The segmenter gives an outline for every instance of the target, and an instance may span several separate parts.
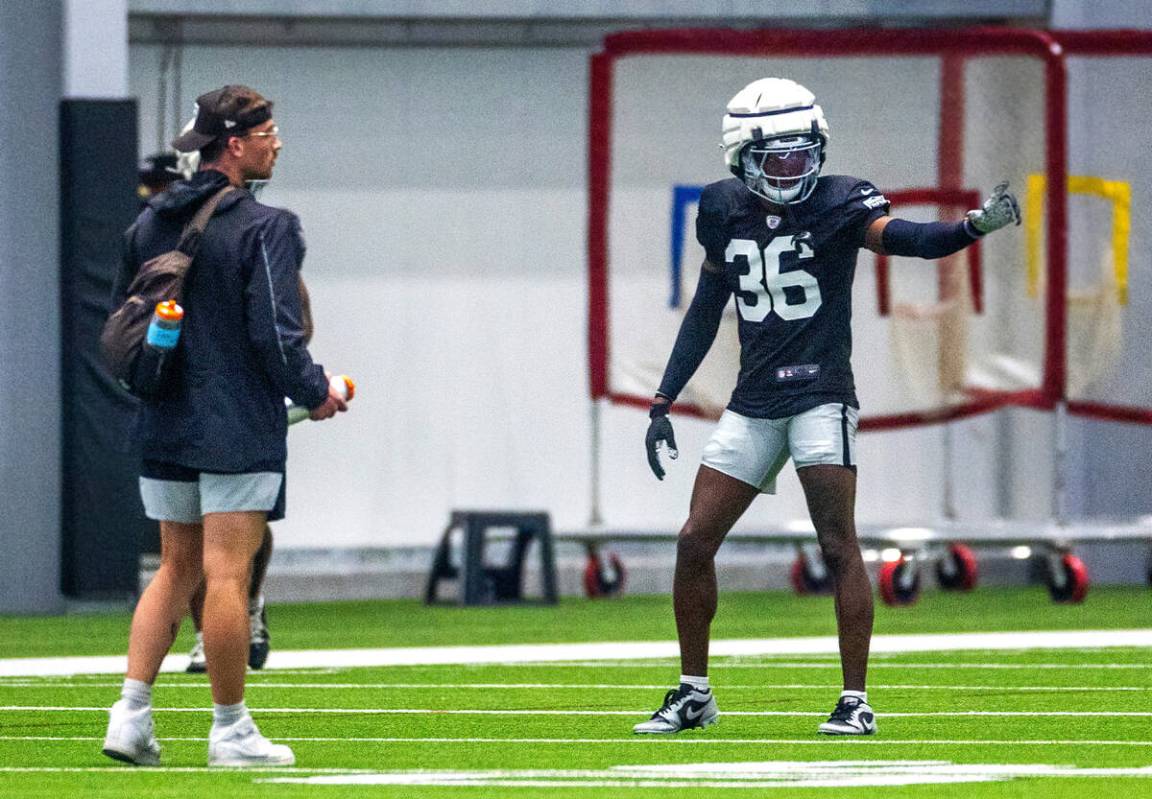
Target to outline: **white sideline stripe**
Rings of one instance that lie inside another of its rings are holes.
[[[456,690],[460,689],[505,690],[559,689],[564,690],[668,690],[669,684],[521,683],[279,683],[246,682],[246,689],[257,688],[327,690]],[[1009,693],[1018,692],[1038,693],[1051,692],[1151,692],[1152,686],[1025,686],[926,684],[870,684],[870,690],[907,690],[993,692]],[[0,689],[12,687],[27,688],[120,688],[123,682],[58,682],[25,680],[8,682],[0,681]],[[763,684],[723,684],[716,685],[724,691],[737,690],[810,690],[829,691],[828,684],[767,683]],[[210,690],[208,682],[192,682],[174,683],[164,682],[162,690],[179,689]]]
[[[629,660],[675,657],[680,653],[676,641],[650,642],[601,642],[569,644],[504,645],[324,650],[273,651],[267,664],[272,668],[313,668],[424,665],[505,664],[529,662]],[[967,650],[1073,649],[1089,647],[1152,647],[1152,629],[1125,630],[980,633],[874,636],[871,645],[871,652],[925,652]],[[0,676],[38,676],[125,672],[127,656],[104,656],[100,657],[18,658],[0,659]],[[835,636],[764,639],[734,639],[713,641],[709,650],[716,657],[838,653],[838,642]],[[164,660],[162,671],[183,671],[188,661],[187,656],[171,655]]]
[[[650,745],[657,744],[680,745],[826,745],[830,746],[863,745],[904,745],[927,746],[943,745],[1010,746],[1086,746],[1151,747],[1152,741],[1077,739],[1062,740],[1056,739],[1021,740],[1013,739],[892,739],[881,737],[856,737],[785,739],[758,738],[750,739],[720,738],[689,734],[685,736],[635,736],[591,739],[573,738],[424,737],[295,737],[273,736],[277,742],[351,743],[457,743],[472,744],[481,743],[506,744],[510,743],[533,744],[625,744]],[[103,736],[0,736],[0,741],[82,742],[103,741]],[[207,737],[158,737],[157,741],[202,743],[207,741]],[[105,768],[94,770],[124,773],[123,769]],[[0,770],[40,770],[35,768],[22,769],[13,767]],[[324,771],[324,769],[298,769],[304,771]],[[154,773],[155,769],[150,768],[147,773]]]
[[[0,767],[0,773],[90,773],[114,775],[137,774],[135,775],[166,773],[201,773],[220,774],[237,772],[225,767],[146,767],[138,769],[119,767],[110,765],[97,767]],[[369,775],[378,774],[380,770],[328,768],[304,768],[280,766],[276,767],[244,767],[243,773],[304,774],[335,774],[339,775],[362,774]]]
[[[257,714],[404,715],[482,715],[505,716],[643,716],[651,713],[646,710],[469,709],[385,708],[258,708]],[[1004,717],[1152,717],[1152,712],[1136,711],[961,711],[957,712],[883,712],[881,718],[918,717],[949,718],[989,716]],[[108,707],[34,706],[0,706],[0,712],[108,712]],[[720,715],[742,717],[827,717],[827,712],[789,711],[725,711]],[[153,707],[153,713],[212,713],[212,708]]]
[[[1076,670],[1093,669],[1116,670],[1124,669],[1141,670],[1152,669],[1152,663],[1088,663],[1084,664],[1038,663],[908,663],[878,662],[869,659],[868,669],[887,668],[904,670],[915,669],[1057,670]],[[839,660],[823,663],[785,661],[763,662],[743,662],[721,661],[710,663],[711,667],[724,670],[737,669],[831,669],[839,671],[841,667]],[[571,661],[559,663],[528,663],[514,664],[520,667],[562,668],[575,667],[618,668],[651,669],[670,666],[679,666],[679,661],[668,660],[660,664],[653,663],[588,661]]]

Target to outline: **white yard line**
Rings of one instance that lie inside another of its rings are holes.
[[[316,668],[418,665],[510,664],[527,662],[586,661],[612,661],[675,657],[679,648],[674,641],[606,642],[595,643],[321,650],[272,651],[268,668]],[[1025,632],[874,636],[870,651],[903,653],[968,650],[1066,649],[1092,647],[1152,647],[1152,629],[1130,630]],[[29,658],[0,659],[0,676],[36,676],[122,673],[126,667],[125,656]],[[825,637],[717,640],[710,645],[712,656],[725,657],[837,653],[837,638]],[[169,655],[161,670],[180,672],[187,664],[187,656]]]
[[[458,709],[396,708],[261,708],[256,711],[258,715],[276,714],[339,715],[476,715],[507,716],[644,716],[650,712],[643,709],[629,710],[512,709]],[[880,714],[883,719],[906,717],[956,718],[965,717],[1124,717],[1150,718],[1152,712],[1136,711],[960,711],[956,712],[887,712]],[[104,706],[59,706],[13,705],[0,707],[0,712],[91,712],[108,713],[108,708]],[[787,711],[723,711],[722,716],[773,717],[825,717],[827,712]],[[212,713],[211,707],[153,707],[153,713]]]
[[[246,689],[371,690],[589,690],[649,691],[669,689],[669,684],[522,683],[280,683],[248,681]],[[1126,692],[1152,692],[1152,686],[1019,686],[997,685],[907,684],[869,684],[870,690],[905,690],[1028,693],[1097,692],[1103,693]],[[18,681],[0,681],[0,688],[88,689],[93,688],[121,688],[123,682],[115,681],[56,682],[47,680],[22,680]],[[829,691],[828,683],[810,684],[785,683],[739,684],[717,683],[725,692],[735,690],[808,690]],[[184,689],[207,691],[210,687],[206,681],[192,682],[165,682],[162,689]]]
[[[1152,654],[1149,663],[1021,663],[1017,664],[962,662],[952,663],[880,662],[870,659],[868,665],[869,671],[881,668],[906,670],[913,669],[1040,670],[1083,670],[1087,669],[1108,670],[1152,670]],[[822,663],[787,661],[769,661],[745,662],[716,659],[710,664],[713,668],[726,670],[737,669],[808,669],[841,670],[839,660]],[[659,663],[648,662],[572,661],[556,663],[545,663],[531,662],[514,664],[523,668],[581,668],[585,667],[651,669],[678,665],[679,661],[667,660]],[[4,678],[0,677],[0,685]]]
[[[415,744],[442,743],[475,744],[480,743],[505,744],[509,743],[567,745],[598,744],[612,745],[627,744],[711,745],[716,746],[743,745],[829,745],[833,746],[856,745],[928,746],[943,745],[1006,746],[1085,746],[1152,747],[1152,741],[1080,739],[1035,739],[1027,740],[1005,739],[894,739],[886,737],[842,737],[834,739],[816,736],[799,739],[748,738],[742,739],[710,737],[705,734],[691,734],[676,736],[631,736],[614,738],[446,737],[295,737],[275,736],[277,742],[352,743],[411,743]],[[94,742],[103,740],[103,736],[0,736],[0,741],[31,742]],[[158,737],[160,742],[181,742],[202,743],[207,741],[207,737]]]

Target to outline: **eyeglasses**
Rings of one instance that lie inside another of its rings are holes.
[[[279,139],[280,130],[278,126],[273,126],[272,128],[266,131],[250,132],[247,135],[251,137],[270,137]]]

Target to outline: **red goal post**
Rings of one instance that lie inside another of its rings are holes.
[[[1066,399],[1067,189],[1067,69],[1060,42],[1051,33],[1000,28],[956,30],[676,30],[611,34],[591,60],[588,236],[590,389],[594,399],[646,407],[672,343],[682,310],[664,307],[669,279],[682,280],[680,264],[664,265],[662,254],[695,243],[683,222],[660,229],[668,214],[672,190],[725,178],[718,149],[707,154],[707,137],[719,142],[719,124],[726,100],[748,81],[783,71],[815,91],[832,127],[828,172],[839,171],[872,180],[894,200],[908,203],[910,218],[956,218],[992,187],[998,171],[1012,170],[1013,189],[1021,193],[1029,173],[1044,175],[1043,296],[1025,298],[1022,238],[999,235],[932,271],[875,261],[871,272],[862,254],[856,283],[855,364],[864,412],[862,429],[883,429],[945,421],[1013,404],[1048,409]],[[995,126],[1012,122],[1031,137],[1026,159],[998,153]],[[902,269],[900,285],[917,286],[920,293],[899,322],[891,322],[890,271]],[[1018,107],[996,106],[1004,87],[996,85],[998,67],[1009,81],[1021,76],[1013,97],[1033,98],[1028,118],[1011,119]],[[900,84],[932,86],[919,101],[933,103],[929,120],[900,115],[900,106],[916,98]],[[719,388],[706,403],[687,390],[677,410],[710,417],[724,401]],[[964,298],[948,316],[917,315],[915,309],[947,304],[955,296]],[[969,140],[982,138],[984,163],[964,162]],[[950,350],[965,350],[950,384],[944,379]],[[734,380],[736,366],[730,349],[719,356]],[[874,114],[853,113],[854,103],[872,103]],[[885,79],[898,66],[908,78]],[[996,261],[1012,265],[999,271],[991,265],[994,248]],[[1012,285],[989,286],[990,274]],[[682,271],[694,277],[691,260]]]

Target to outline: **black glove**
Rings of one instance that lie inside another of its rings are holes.
[[[668,457],[675,460],[678,456],[678,451],[673,430],[668,414],[671,406],[671,402],[659,402],[653,404],[650,409],[650,417],[651,421],[645,439],[648,460],[650,467],[657,478],[663,480],[665,472],[660,463],[658,455],[659,446],[663,442],[666,448]]]

